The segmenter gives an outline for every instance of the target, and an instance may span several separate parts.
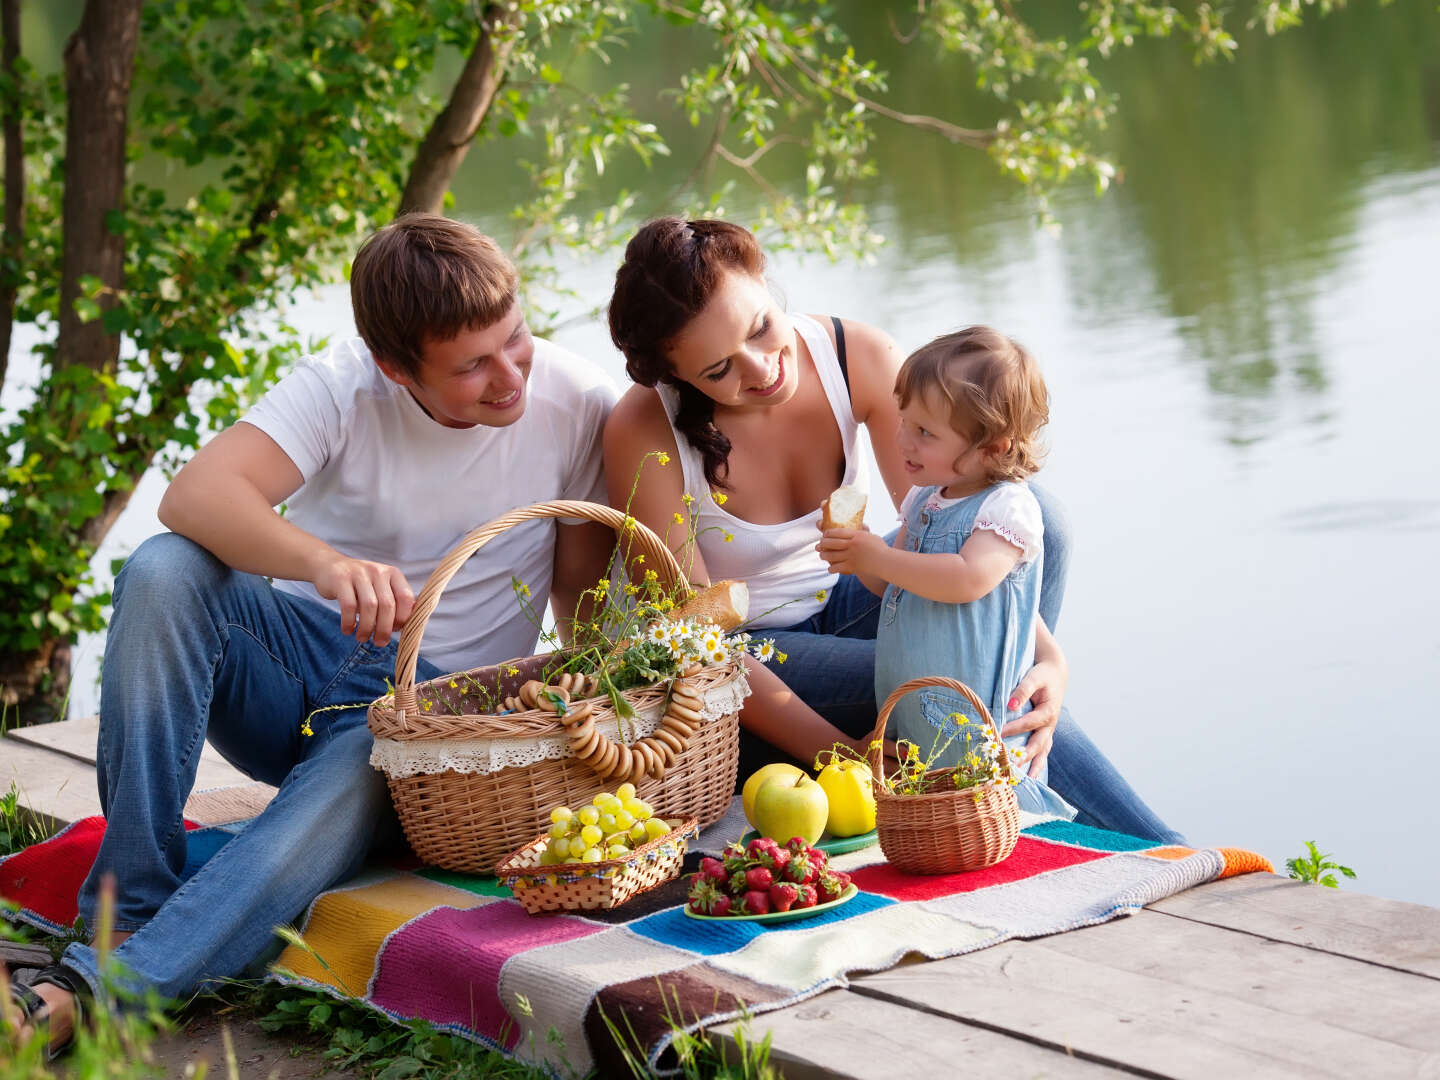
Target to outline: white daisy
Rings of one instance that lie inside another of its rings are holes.
[[[773,642],[767,640],[762,642],[755,650],[755,654],[758,659],[763,662],[768,662],[774,655],[774,647]]]

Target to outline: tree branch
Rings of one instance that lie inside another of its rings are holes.
[[[491,4],[487,5],[480,21],[479,34],[445,107],[431,125],[417,151],[397,212],[421,211],[438,214],[443,207],[444,196],[487,114],[504,79],[506,64],[514,44],[514,36],[506,33],[497,45],[495,31],[515,28],[523,17],[516,5]]]
[[[817,86],[843,97],[889,119],[911,126],[936,132],[951,141],[982,149],[987,147],[998,137],[995,130],[967,129],[930,115],[902,113],[874,100],[837,86],[811,67],[789,46],[772,38],[770,43],[784,54],[791,63]]]

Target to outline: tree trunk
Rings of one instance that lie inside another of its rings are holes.
[[[479,35],[446,105],[430,127],[417,151],[397,213],[416,211],[440,214],[445,195],[484,119],[505,76],[506,64],[515,39],[509,32],[522,16],[515,10],[493,3],[487,5],[481,17]]]
[[[124,237],[110,229],[107,218],[124,210],[128,103],[138,41],[141,0],[87,0],[80,25],[65,48],[67,112],[62,268],[58,330],[53,364],[56,371],[80,365],[97,371],[114,371],[118,361],[120,337],[107,331],[99,319],[83,323],[73,307],[82,294],[81,278],[97,277],[105,290],[98,299],[102,310],[114,306],[113,292],[123,289]],[[55,718],[68,691],[70,647],[62,636],[49,634],[32,652],[0,654],[0,700],[19,707],[21,722]],[[103,513],[83,529],[84,542],[97,544],[130,496],[117,485],[106,495]],[[7,174],[7,215],[10,182]]]
[[[80,24],[65,48],[67,102],[66,181],[63,203],[63,247],[58,332],[54,363],[56,371],[77,364],[97,370],[113,370],[119,356],[119,335],[107,332],[99,319],[83,324],[74,309],[74,301],[81,296],[81,277],[97,277],[108,290],[98,299],[102,310],[114,305],[109,291],[123,288],[124,238],[107,227],[107,216],[123,212],[125,176],[128,104],[138,37],[142,0],[88,0]]]
[[[0,240],[0,257],[5,263],[0,269],[0,390],[4,385],[7,372],[19,275],[18,269],[23,243],[25,178],[20,96],[16,70],[20,49],[20,0],[0,0],[0,30],[3,34],[3,54],[0,58],[6,78],[11,82],[12,93],[4,104],[2,127],[4,143],[4,207],[3,236]]]

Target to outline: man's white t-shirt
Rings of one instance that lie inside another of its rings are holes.
[[[553,499],[605,500],[601,453],[601,431],[617,396],[612,382],[595,365],[547,341],[536,339],[524,414],[509,427],[448,428],[430,418],[406,389],[385,377],[360,338],[343,341],[292,371],[241,419],[269,435],[294,462],[305,482],[287,502],[286,519],[348,556],[397,566],[417,595],[434,568],[468,531],[517,507]],[[539,631],[518,605],[511,577],[528,585],[536,613],[543,614],[551,586],[556,522],[526,522],[493,538],[463,565],[448,585],[424,631],[420,654],[448,672],[532,654]],[[311,583],[276,579],[275,588],[338,608],[338,603],[321,598]]]

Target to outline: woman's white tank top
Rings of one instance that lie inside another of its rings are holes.
[[[817,527],[819,507],[792,521],[774,524],[755,524],[736,517],[714,502],[704,475],[702,456],[673,425],[680,401],[676,389],[663,381],[656,386],[672,428],[682,466],[685,490],[694,500],[699,549],[712,581],[741,579],[749,585],[751,628],[785,628],[813,615],[825,605],[815,594],[832,588],[837,578],[814,549],[820,537]],[[855,484],[860,473],[857,448],[858,428],[835,348],[823,327],[808,316],[793,313],[791,320],[808,348],[840,432],[845,454],[844,484]]]

